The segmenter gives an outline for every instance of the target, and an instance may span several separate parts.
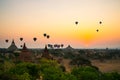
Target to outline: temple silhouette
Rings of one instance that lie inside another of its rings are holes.
[[[21,53],[19,53],[19,57],[18,57],[20,61],[28,62],[32,62],[33,61],[32,57],[32,53],[28,50],[25,43],[24,43],[23,47],[21,51]]]
[[[13,52],[19,49],[17,47],[15,44],[14,39],[13,39],[11,44],[8,48],[7,51],[9,52]]]
[[[43,53],[42,54],[41,58],[52,59],[54,58],[50,55],[50,54],[47,48],[47,45],[45,45],[45,48]]]

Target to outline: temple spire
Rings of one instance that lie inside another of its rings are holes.
[[[27,49],[25,42],[24,44],[20,54],[19,55],[19,60],[21,61],[28,62],[32,62],[32,53],[28,50],[30,49]]]
[[[27,50],[26,44],[24,42],[23,49],[23,50]]]
[[[11,45],[15,45],[14,39],[12,39],[12,41]]]
[[[52,59],[54,58],[49,54],[48,48],[47,50],[47,45],[45,45],[44,52],[42,54],[41,58]]]
[[[45,45],[45,47],[44,52],[47,53],[48,53],[47,45]]]

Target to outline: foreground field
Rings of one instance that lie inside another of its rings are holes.
[[[103,62],[98,61],[100,60],[91,60],[92,64],[93,65],[97,67],[98,67],[101,72],[119,72],[120,74],[120,60],[106,60]],[[72,67],[72,66],[69,65],[70,60],[69,59],[65,59],[63,60],[64,62],[64,66],[66,67],[66,71],[70,72],[70,71]]]
[[[100,70],[102,72],[114,72],[115,71],[120,73],[120,60],[106,60],[103,62],[101,62],[97,60],[92,60],[91,63],[92,61],[92,65],[97,66]]]

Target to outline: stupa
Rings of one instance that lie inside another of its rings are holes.
[[[28,62],[32,62],[32,54],[27,48],[25,43],[24,42],[23,49],[22,48],[21,53],[19,55],[19,60],[21,61]]]
[[[46,44],[43,54],[42,52],[42,54],[41,58],[52,59],[53,59],[53,58],[48,51],[47,46]]]
[[[19,49],[17,47],[15,44],[14,40],[12,40],[12,42],[10,46],[8,48],[8,52],[13,52]]]

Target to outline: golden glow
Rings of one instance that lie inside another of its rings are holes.
[[[56,43],[62,43],[67,45],[70,44],[74,46],[79,48],[79,46],[88,47],[99,47],[100,44],[103,44],[102,48],[103,47],[110,46],[112,42],[113,47],[120,47],[119,45],[120,39],[120,22],[119,24],[120,18],[120,1],[118,0],[92,0],[94,1],[86,0],[40,0],[36,1],[32,0],[21,0],[16,0],[12,1],[7,0],[3,1],[0,1],[0,13],[1,11],[0,18],[0,36],[1,40],[0,42],[3,46],[3,43],[4,39],[9,38],[10,40],[14,38],[19,45],[20,43],[18,39],[22,36],[28,44],[29,45],[38,47],[42,47],[44,44],[51,43],[55,44]],[[47,39],[43,37],[43,33],[46,33],[50,35],[50,39],[48,41]],[[33,37],[37,37],[38,40],[35,44],[32,40]],[[78,21],[79,23],[77,26],[74,21]],[[99,24],[99,20],[100,21],[104,22],[101,24]],[[99,32],[96,32],[96,29],[99,29]],[[104,45],[105,43],[107,45],[105,46]],[[8,44],[6,44],[7,48]],[[39,44],[41,45],[37,45],[37,44]]]

